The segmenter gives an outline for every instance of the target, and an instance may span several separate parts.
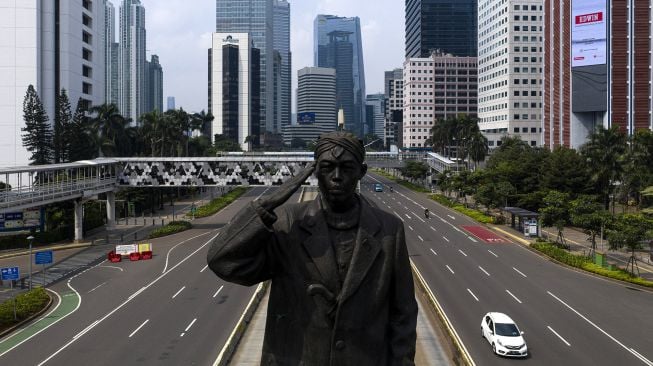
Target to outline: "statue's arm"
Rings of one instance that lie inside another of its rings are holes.
[[[275,214],[262,208],[258,202],[254,201],[245,206],[221,231],[211,244],[208,251],[207,260],[210,269],[221,278],[227,281],[248,286],[270,279],[273,272],[275,259],[274,250],[277,240],[273,226],[276,220]]]
[[[396,236],[394,282],[392,289],[392,302],[390,306],[390,346],[392,365],[414,365],[414,361],[416,342],[416,325],[418,308],[415,298],[414,287],[411,267],[406,246],[404,230],[402,223],[398,223],[398,228]]]

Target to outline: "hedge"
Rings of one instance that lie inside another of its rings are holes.
[[[172,221],[164,226],[156,229],[149,233],[149,237],[150,239],[169,235],[181,232],[192,228],[192,224],[187,221]]]
[[[529,245],[533,248],[558,261],[576,268],[582,269],[586,271],[606,277],[632,283],[643,286],[649,287],[653,287],[653,282],[644,279],[640,277],[634,276],[622,269],[608,269],[594,263],[588,257],[581,255],[575,255],[551,243],[541,242],[537,242]]]
[[[243,194],[248,191],[248,188],[242,187],[238,187],[233,190],[225,195],[214,199],[207,204],[202,206],[198,207],[193,217],[198,218],[207,217],[212,215],[216,213],[233,202]],[[193,214],[189,212],[185,215],[192,218]]]
[[[14,299],[10,299],[5,301],[0,304],[0,331],[11,327],[37,313],[42,310],[49,303],[49,296],[43,288],[36,288],[32,290],[21,294],[15,297],[16,305],[16,321],[14,318]]]
[[[453,202],[448,198],[440,194],[432,194],[428,196],[433,200],[445,206],[453,209],[481,223],[489,224],[494,223],[493,217],[486,214],[480,211],[474,209],[468,208],[461,204]]]

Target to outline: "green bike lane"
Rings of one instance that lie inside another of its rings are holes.
[[[67,317],[78,309],[81,304],[81,298],[78,292],[68,285],[69,290],[60,294],[52,290],[47,290],[56,297],[55,301],[54,308],[37,320],[32,322],[1,340],[0,341],[0,358],[4,355],[47,329]]]

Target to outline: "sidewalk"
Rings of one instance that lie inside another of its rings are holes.
[[[565,227],[563,234],[567,243],[570,247],[570,251],[574,254],[581,255],[588,255],[591,250],[591,243],[587,235],[575,228],[571,227]],[[622,249],[618,250],[609,250],[608,241],[604,239],[601,245],[601,239],[597,237],[596,251],[602,253],[606,253],[607,263],[624,269],[632,253]],[[645,250],[635,252],[637,259],[637,264],[636,268],[639,266],[640,276],[646,280],[653,281],[653,262],[651,258],[647,247]],[[526,242],[530,243],[535,242],[535,238],[525,237],[522,233],[508,225],[492,225],[496,228],[509,233],[513,237],[521,239],[522,243]],[[554,242],[557,235],[557,229],[552,227],[546,227],[541,229],[541,236]]]
[[[202,195],[195,197],[185,197],[171,205],[167,204],[154,215],[123,219],[117,220],[117,224],[113,227],[103,226],[87,232],[85,238],[80,243],[70,242],[63,242],[46,246],[33,247],[33,253],[46,250],[53,250],[54,263],[44,266],[32,264],[32,287],[46,287],[70,275],[95,264],[106,258],[106,254],[112,249],[114,245],[123,242],[131,242],[146,239],[151,231],[173,220],[173,212],[176,220],[188,220],[185,216],[193,204],[198,207],[219,196],[221,192],[217,191],[212,196],[210,190]],[[21,279],[15,282],[13,292],[8,281],[0,281],[0,302],[10,298],[28,289],[29,267],[30,258],[28,248],[0,251],[0,267],[9,267],[18,266],[21,274]]]

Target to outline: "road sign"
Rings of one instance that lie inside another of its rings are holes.
[[[6,280],[18,280],[19,278],[19,267],[8,267],[0,269],[1,274],[1,278],[3,281]]]
[[[52,249],[47,251],[43,251],[37,252],[35,254],[35,264],[49,264],[53,262],[53,253]]]

